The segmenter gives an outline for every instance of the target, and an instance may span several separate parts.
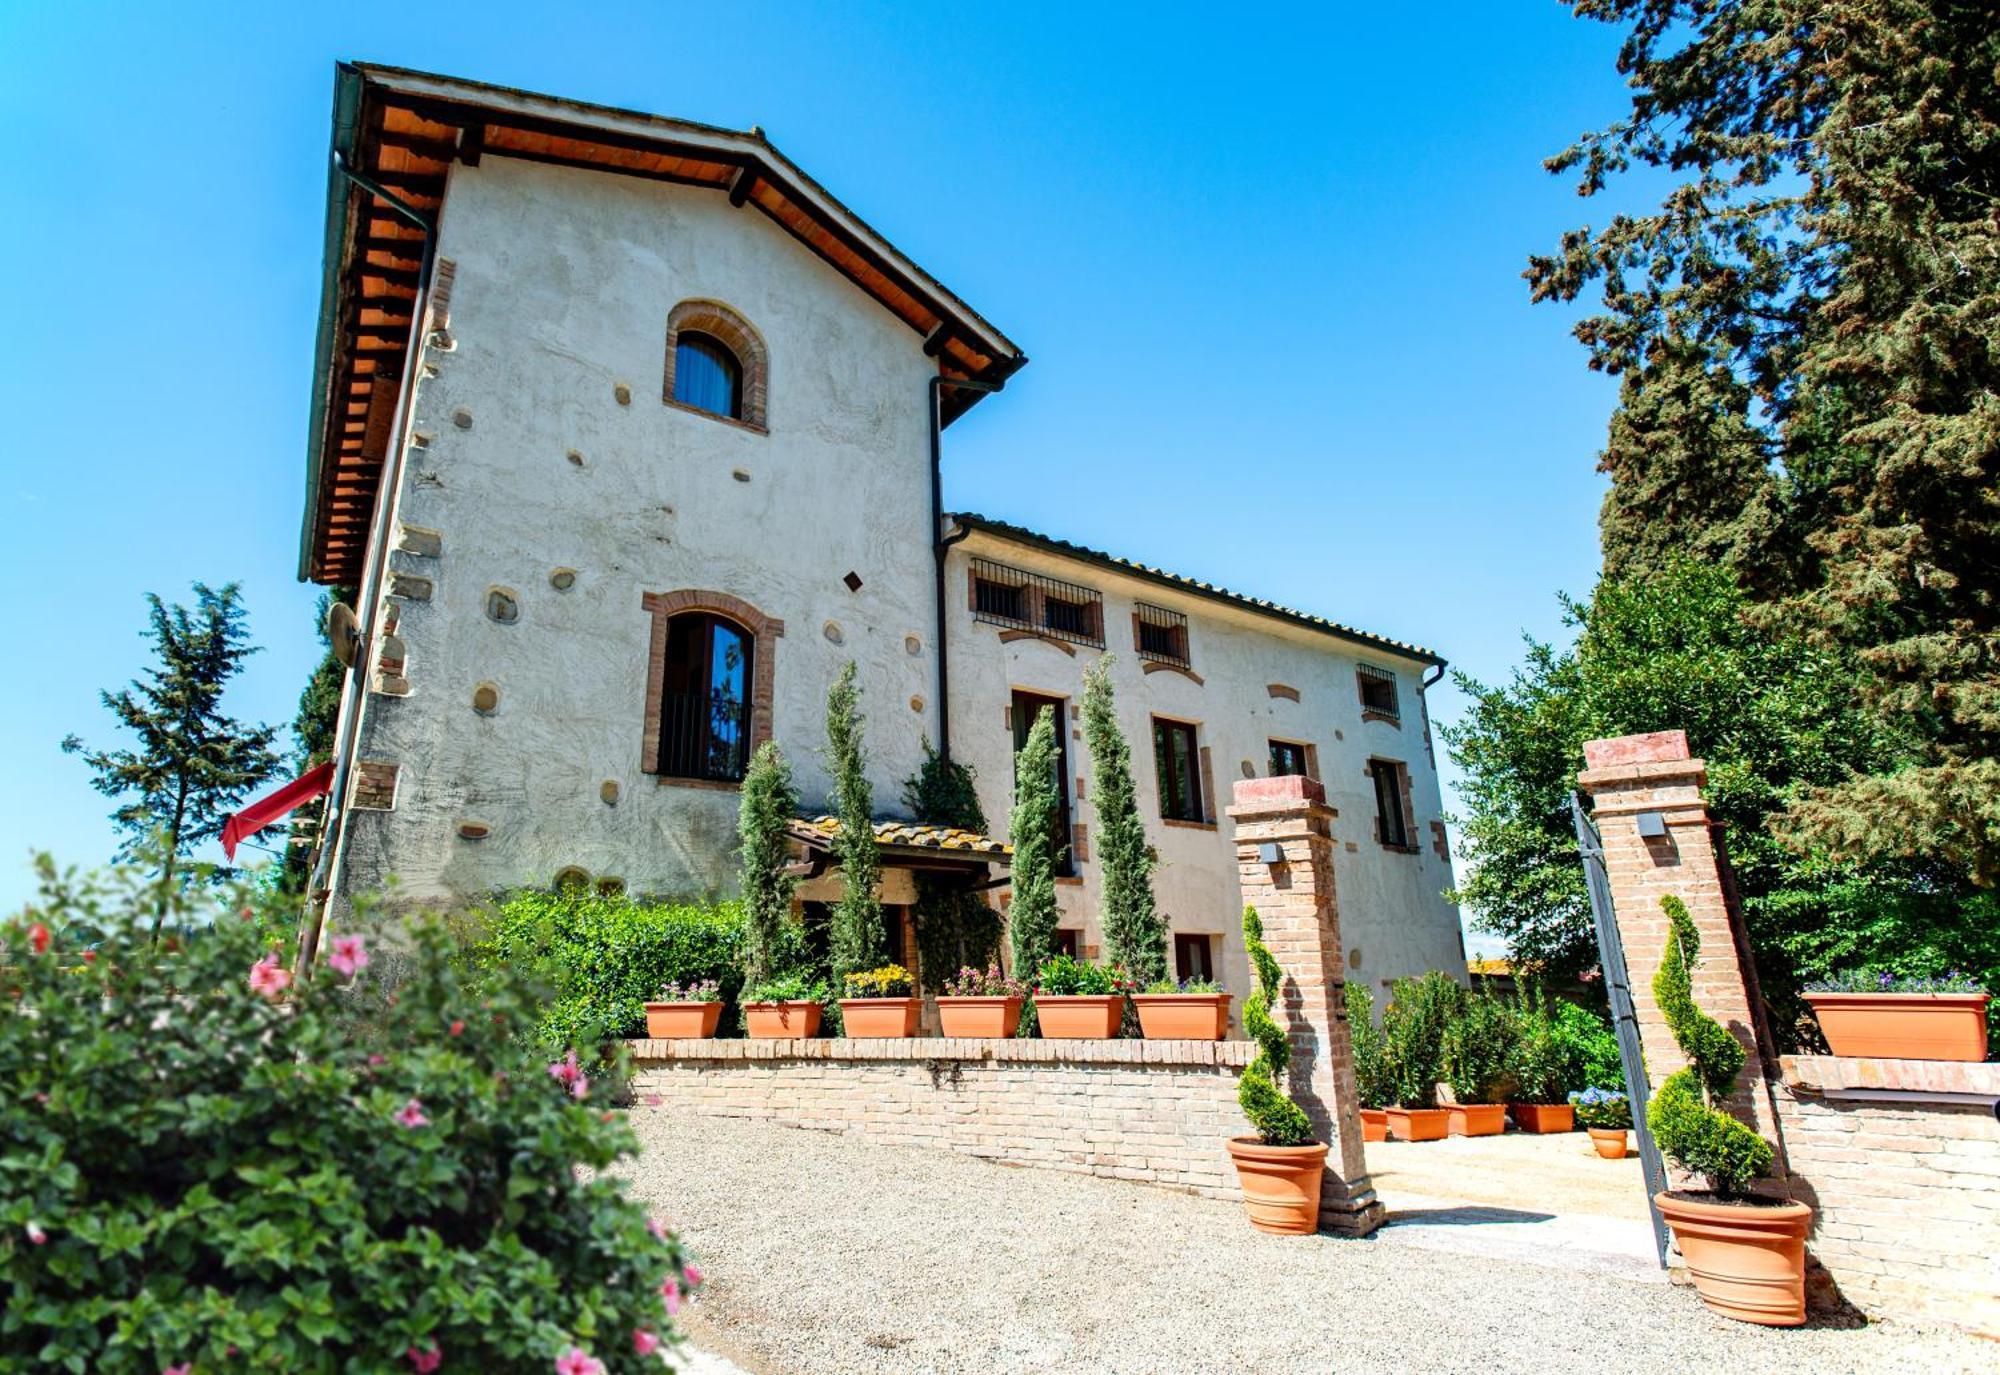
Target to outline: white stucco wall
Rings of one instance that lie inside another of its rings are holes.
[[[395,811],[355,813],[346,878],[351,892],[395,875],[407,897],[447,897],[549,879],[565,865],[623,878],[633,891],[709,891],[730,882],[736,793],[663,785],[640,768],[649,629],[641,593],[696,588],[727,591],[786,623],[775,661],[774,730],[810,803],[829,792],[820,753],[825,689],[846,658],[859,661],[877,801],[892,805],[934,722],[926,381],[932,373],[920,337],[753,209],[732,209],[720,193],[490,156],[477,168],[454,165],[442,218],[440,256],[455,263],[449,351],[428,350],[413,426],[429,445],[412,453],[399,499],[401,523],[441,532],[440,558],[396,557],[393,567],[435,580],[432,598],[402,607],[409,696],[371,698],[360,755],[402,765]],[[724,301],[759,330],[769,350],[768,435],[675,408],[661,401],[667,312],[688,297]],[[515,592],[522,612],[511,626],[488,620],[484,601],[494,585]],[[482,680],[499,686],[499,709],[483,717],[470,704]],[[484,841],[457,836],[466,819],[492,827]],[[570,591],[550,586],[555,568],[577,570]],[[615,806],[599,798],[605,780],[621,789]],[[857,594],[841,582],[851,569],[864,580]]]

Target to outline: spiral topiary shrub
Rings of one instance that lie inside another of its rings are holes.
[[[1258,1054],[1240,1076],[1239,1104],[1264,1145],[1293,1146],[1312,1144],[1314,1139],[1309,1116],[1279,1088],[1277,1080],[1289,1067],[1290,1049],[1286,1033],[1271,1019],[1270,1010],[1282,976],[1276,960],[1264,943],[1261,921],[1254,907],[1246,907],[1242,921],[1246,948],[1257,976],[1257,986],[1246,1002],[1243,1015],[1245,1027],[1260,1048]]]
[[[1671,894],[1661,900],[1671,928],[1667,947],[1653,984],[1654,997],[1689,1064],[1662,1083],[1649,1108],[1646,1120],[1663,1153],[1690,1173],[1704,1177],[1715,1194],[1724,1199],[1744,1198],[1752,1181],[1769,1173],[1775,1156],[1771,1144],[1750,1128],[1715,1105],[1727,1098],[1748,1054],[1739,1041],[1693,1002],[1691,976],[1699,951],[1699,935],[1683,902]]]

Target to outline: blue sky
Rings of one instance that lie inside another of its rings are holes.
[[[1520,632],[1557,633],[1556,590],[1587,591],[1596,567],[1597,454],[1614,386],[1586,371],[1565,310],[1530,306],[1520,270],[1566,228],[1604,215],[1539,162],[1623,107],[1613,33],[1552,3],[1223,10],[1206,7],[510,5],[201,6],[11,5],[0,8],[0,48],[14,57],[0,92],[0,160],[11,212],[1,219],[0,397],[7,417],[0,537],[9,672],[0,681],[0,908],[26,897],[30,846],[84,862],[110,853],[107,808],[60,737],[110,738],[96,695],[142,666],[143,592],[183,597],[191,581],[242,581],[261,652],[229,701],[239,716],[287,722],[314,657],[312,589],[295,576],[333,63],[342,56],[412,66],[736,127],[753,125],[1025,347],[1032,365],[947,435],[949,502],[1434,647],[1483,680],[1503,676],[1519,658]],[[1447,685],[1432,704],[1448,720],[1463,703]]]

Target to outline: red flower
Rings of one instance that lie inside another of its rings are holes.
[[[406,1356],[417,1375],[429,1375],[439,1369],[442,1361],[442,1350],[434,1343],[426,1349],[420,1349],[414,1344],[407,1349]]]
[[[45,954],[49,949],[52,938],[48,927],[39,921],[29,927],[29,942],[32,952],[37,955]]]

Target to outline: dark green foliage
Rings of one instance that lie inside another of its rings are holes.
[[[1516,1044],[1521,1033],[1511,1007],[1488,992],[1462,996],[1455,1019],[1448,1025],[1445,1035],[1443,1065],[1445,1082],[1450,1085],[1455,1100],[1462,1105],[1507,1102],[1515,1085]]]
[[[81,754],[93,773],[92,787],[121,803],[111,817],[127,837],[120,855],[131,859],[143,849],[159,858],[162,894],[172,887],[177,864],[187,849],[220,834],[226,821],[255,786],[270,778],[278,768],[273,728],[244,725],[221,713],[221,694],[255,649],[250,644],[237,583],[214,590],[197,582],[194,610],[148,595],[150,638],[158,662],[127,688],[101,694],[102,703],[137,740],[133,749],[89,750],[75,734],[62,741],[64,752]]]
[[[1390,987],[1391,999],[1384,1013],[1382,1029],[1391,1084],[1398,1107],[1424,1109],[1437,1107],[1437,1087],[1444,1073],[1447,1036],[1460,1015],[1467,996],[1464,987],[1440,971],[1431,971],[1418,978],[1397,979]]]
[[[1681,899],[1670,895],[1661,900],[1671,928],[1667,946],[1652,986],[1656,1001],[1689,1064],[1661,1084],[1648,1111],[1648,1123],[1663,1153],[1689,1172],[1706,1177],[1713,1191],[1724,1197],[1743,1196],[1754,1179],[1769,1173],[1774,1157],[1773,1147],[1750,1128],[1715,1105],[1728,1098],[1748,1053],[1738,1040],[1692,1001],[1691,975],[1699,953],[1699,935]]]
[[[831,915],[831,965],[835,978],[882,965],[888,957],[887,937],[879,895],[880,859],[873,826],[872,792],[865,773],[865,757],[855,662],[846,663],[827,697],[827,752],[834,783],[834,809],[841,825],[833,846],[843,882],[843,892]]]
[[[791,922],[791,901],[797,880],[783,872],[789,861],[786,826],[798,813],[798,798],[788,762],[774,741],[766,741],[754,752],[743,781],[739,809],[739,885],[744,917],[744,978],[755,984],[773,975],[785,927]]]
[[[1138,805],[1129,745],[1118,723],[1109,672],[1111,656],[1105,655],[1086,674],[1081,706],[1082,727],[1091,762],[1091,799],[1098,822],[1096,848],[1102,887],[1100,915],[1107,959],[1126,968],[1143,987],[1165,977],[1168,968],[1166,924],[1157,913],[1150,877],[1157,862]]]
[[[1350,980],[1345,986],[1344,995],[1359,1106],[1374,1109],[1386,1108],[1394,1099],[1394,1088],[1389,1073],[1382,1031],[1374,1020],[1372,996],[1367,986]]]
[[[1265,1145],[1283,1146],[1310,1145],[1314,1139],[1309,1116],[1278,1086],[1291,1060],[1288,1037],[1269,1014],[1283,977],[1279,966],[1263,940],[1262,923],[1254,907],[1246,907],[1242,921],[1246,947],[1258,984],[1246,1001],[1243,1013],[1244,1027],[1259,1046],[1258,1054],[1244,1070],[1239,1081],[1239,1105]]]
[[[170,915],[196,937],[147,943],[158,884],[132,873],[66,885],[46,867],[43,899],[0,927],[0,960],[12,1009],[0,1025],[0,1369],[154,1375],[167,1368],[304,1372],[410,1371],[409,1351],[442,1353],[444,1371],[545,1371],[574,1346],[618,1372],[660,1368],[634,1355],[633,1331],[671,1335],[660,1286],[692,1287],[679,1243],[653,1231],[612,1170],[638,1147],[630,1128],[590,1090],[581,1102],[519,1034],[538,1016],[538,994],[517,971],[497,970],[476,992],[459,981],[441,929],[421,922],[399,937],[400,959],[368,941],[369,964],[350,980],[328,965],[281,1004],[252,992],[251,969],[265,952],[239,892],[200,907],[176,889]],[[90,964],[34,952],[31,923],[70,926],[82,921],[106,933]],[[400,977],[393,1001],[376,977],[392,962]]]
[[[1010,819],[1012,900],[1007,915],[1013,970],[1018,978],[1040,969],[1053,952],[1053,938],[1057,917],[1054,871],[1058,858],[1053,837],[1058,806],[1054,728],[1051,710],[1043,708],[1037,715],[1015,760],[1015,802]],[[1033,1032],[1033,1007],[1024,1010],[1021,1035]]]
[[[1038,995],[1061,996],[1105,996],[1132,992],[1133,984],[1127,972],[1115,965],[1098,965],[1059,953],[1045,961],[1036,972],[1032,991]]]
[[[1549,997],[1539,983],[1525,982],[1510,1007],[1516,1030],[1513,1073],[1518,1101],[1540,1104],[1562,1104],[1571,1091],[1586,1088],[1623,1089],[1623,1075],[1615,1035],[1604,1018],[1574,1003]]]
[[[745,916],[740,903],[678,902],[576,892],[556,894],[523,890],[504,899],[468,935],[462,958],[477,986],[531,972],[551,993],[531,1025],[534,1036],[547,1047],[594,1046],[605,1041],[644,1033],[644,1002],[655,998],[663,984],[715,979],[723,986],[725,1028],[735,1025],[734,1005],[744,980]]]
[[[919,871],[915,874],[916,896],[915,916],[921,980],[926,991],[936,992],[962,967],[983,968],[997,957],[1001,926],[999,912],[980,895],[968,891],[965,879]],[[916,820],[985,834],[987,822],[976,793],[974,769],[957,761],[947,762],[925,738],[923,765],[904,785],[902,802]]]

